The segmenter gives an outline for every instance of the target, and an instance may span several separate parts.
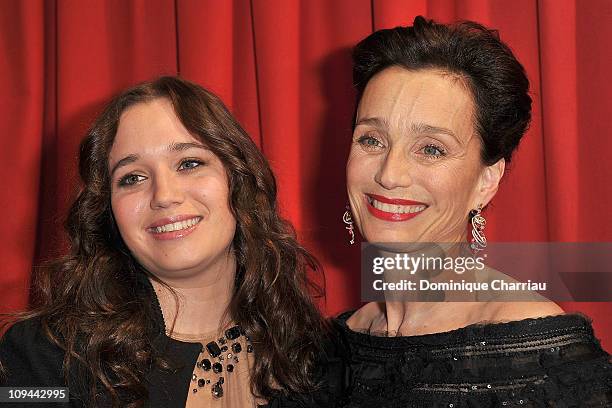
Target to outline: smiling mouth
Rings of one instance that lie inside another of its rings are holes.
[[[155,234],[159,234],[163,233],[179,231],[185,230],[194,226],[198,224],[202,220],[202,216],[198,216],[189,219],[166,224],[160,226],[149,228],[149,231]]]
[[[375,217],[387,221],[406,221],[415,217],[424,211],[428,206],[422,203],[410,200],[396,199],[392,199],[380,196],[367,194],[366,197],[368,211]]]
[[[391,204],[382,202],[377,200],[370,196],[367,196],[368,203],[375,208],[381,211],[389,213],[398,214],[406,214],[417,213],[423,211],[428,206],[419,204],[420,205],[409,205]]]

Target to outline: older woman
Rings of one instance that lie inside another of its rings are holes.
[[[275,179],[263,155],[217,97],[196,85],[175,77],[165,77],[130,88],[112,100],[91,128],[81,146],[79,168],[84,185],[68,214],[67,229],[71,246],[70,254],[42,272],[35,284],[36,305],[8,330],[0,344],[0,360],[4,372],[0,385],[14,387],[68,387],[67,400],[72,407],[253,407],[266,401],[276,407],[330,400],[319,380],[325,372],[320,353],[328,326],[311,301],[306,270],[317,267],[314,259],[295,241],[291,226],[277,215]],[[317,394],[307,393],[318,387]]]
[[[493,31],[472,22],[444,26],[417,16],[413,26],[377,31],[358,44],[354,52],[354,80],[357,90],[357,106],[352,143],[347,165],[347,186],[351,213],[344,214],[349,230],[355,222],[365,240],[374,243],[467,243],[468,222],[474,233],[474,250],[485,246],[483,210],[496,194],[504,169],[530,122],[531,104],[525,70]],[[588,320],[580,315],[564,315],[558,306],[550,301],[527,302],[473,299],[461,302],[388,301],[367,304],[360,309],[338,317],[351,349],[351,407],[393,407],[608,406],[611,402],[612,371],[607,353],[601,349]]]

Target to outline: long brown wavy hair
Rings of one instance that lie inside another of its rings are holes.
[[[114,406],[142,406],[148,397],[143,377],[153,364],[167,369],[172,365],[154,352],[151,343],[152,302],[135,295],[136,275],[143,274],[155,278],[136,262],[121,238],[112,214],[110,194],[111,188],[108,159],[122,113],[132,105],[166,97],[172,104],[176,115],[189,132],[220,158],[228,174],[230,207],[237,222],[233,245],[237,261],[235,288],[228,312],[232,319],[245,330],[255,348],[255,360],[251,375],[251,390],[255,395],[269,399],[280,393],[304,393],[314,388],[312,373],[322,336],[329,328],[311,299],[311,295],[322,295],[324,290],[311,279],[310,272],[320,272],[319,263],[296,241],[294,229],[278,215],[276,182],[267,161],[219,98],[197,85],[176,77],[162,77],[156,80],[138,85],[120,94],[109,103],[88,132],[80,146],[79,171],[83,186],[71,207],[65,224],[70,244],[70,253],[37,273],[33,282],[33,306],[20,319],[38,318],[48,338],[65,350],[64,373],[67,379],[70,366],[77,361],[85,367],[93,380],[89,387],[93,401],[100,384],[109,394]]]

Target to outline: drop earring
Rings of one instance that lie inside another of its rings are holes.
[[[483,215],[481,215],[482,210],[482,206],[480,203],[477,208],[470,211],[470,218],[472,226],[472,238],[470,248],[475,252],[481,251],[485,249],[487,245],[487,241],[484,233],[484,229],[486,224],[486,220]]]
[[[353,223],[350,207],[347,204],[345,213],[343,215],[343,223],[346,224],[345,229],[348,230],[350,237],[349,244],[353,245],[355,241],[355,237]]]

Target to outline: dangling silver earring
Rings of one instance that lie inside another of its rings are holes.
[[[472,238],[470,248],[475,252],[481,251],[485,249],[487,245],[487,241],[484,234],[484,230],[486,223],[486,219],[481,214],[482,210],[482,206],[480,203],[477,208],[478,209],[471,210],[469,215],[471,220],[472,226]]]
[[[350,208],[347,204],[345,213],[343,215],[343,221],[345,225],[346,223],[345,229],[348,230],[350,237],[349,244],[353,245],[355,241],[354,236],[355,238],[353,223],[352,216],[350,210]]]

